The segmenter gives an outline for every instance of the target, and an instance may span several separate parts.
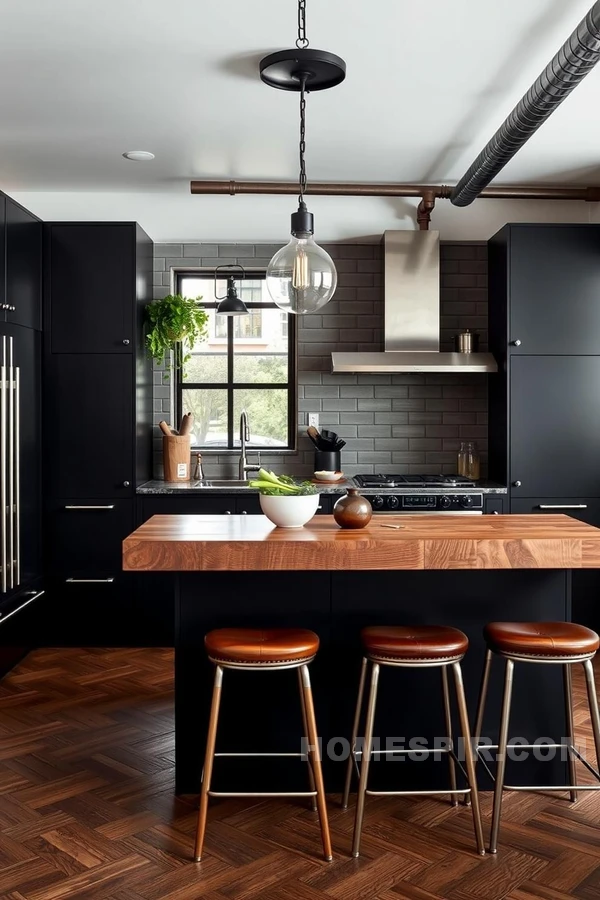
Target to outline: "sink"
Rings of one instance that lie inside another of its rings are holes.
[[[226,487],[238,488],[249,487],[249,480],[227,479],[206,479],[195,482],[195,486],[202,488],[202,487],[211,488],[228,488]]]

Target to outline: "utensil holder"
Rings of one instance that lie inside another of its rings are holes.
[[[323,451],[315,450],[315,464],[314,471],[335,471],[333,472],[341,471],[341,455],[340,451]]]
[[[190,481],[191,473],[191,445],[190,434],[182,436],[178,435],[167,436],[163,436],[163,451],[164,479],[168,482],[183,482]]]

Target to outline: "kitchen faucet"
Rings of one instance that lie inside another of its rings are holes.
[[[242,481],[246,480],[246,472],[260,471],[260,452],[258,452],[258,464],[254,465],[247,463],[246,449],[247,443],[250,439],[250,430],[247,412],[243,409],[240,416],[240,432],[241,452],[239,462],[239,480]]]

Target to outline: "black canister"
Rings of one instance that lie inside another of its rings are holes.
[[[341,455],[340,451],[325,451],[315,450],[315,462],[314,471],[332,471],[336,472],[341,471]]]

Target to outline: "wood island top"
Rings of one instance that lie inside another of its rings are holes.
[[[341,530],[331,516],[317,516],[302,529],[278,529],[262,515],[155,515],[123,541],[123,568],[127,571],[217,571],[398,570],[584,568],[600,568],[600,530],[565,515],[529,515],[439,516],[374,516],[369,525],[362,530]]]

